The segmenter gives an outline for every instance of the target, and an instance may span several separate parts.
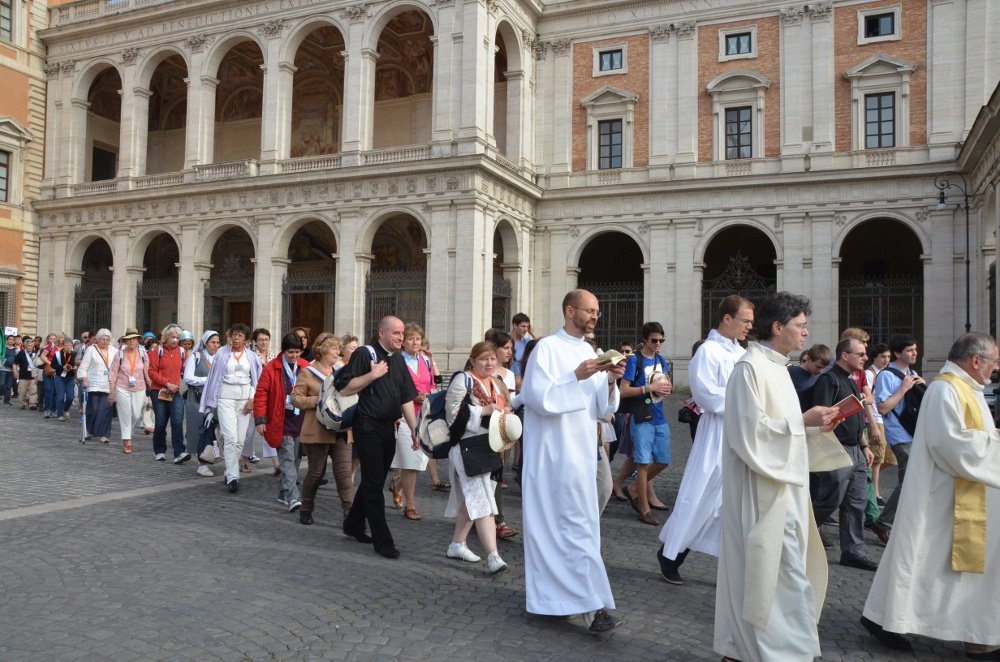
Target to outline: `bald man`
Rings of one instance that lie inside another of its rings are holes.
[[[413,401],[418,394],[400,350],[404,339],[404,323],[398,318],[388,315],[378,324],[378,340],[372,345],[367,345],[352,354],[350,361],[336,376],[335,385],[342,395],[358,394],[359,398],[353,426],[356,453],[360,462],[361,482],[343,525],[345,534],[363,543],[371,542],[376,552],[385,558],[394,559],[399,556],[385,518],[384,488],[386,476],[395,454],[395,421],[403,417],[411,430],[417,430]],[[365,534],[366,520],[372,535]]]

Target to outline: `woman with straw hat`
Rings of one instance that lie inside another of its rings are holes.
[[[108,403],[116,405],[123,445],[123,453],[132,454],[132,444],[133,430],[142,426],[143,409],[146,401],[146,391],[151,385],[148,369],[148,360],[145,350],[140,347],[140,335],[136,328],[128,328],[123,337],[125,345],[112,361],[109,377],[109,386]]]

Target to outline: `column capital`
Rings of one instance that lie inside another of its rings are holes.
[[[380,53],[374,49],[368,48],[362,48],[360,51],[362,58],[374,62],[380,57]]]
[[[218,78],[208,75],[203,75],[199,78],[202,85],[207,87],[214,88],[218,86],[220,82]]]
[[[153,95],[152,91],[146,88],[140,87],[134,87],[132,90],[133,95],[137,98],[141,98],[148,99]]]

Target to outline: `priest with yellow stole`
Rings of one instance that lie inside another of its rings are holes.
[[[902,635],[912,633],[940,639],[964,641],[967,658],[1000,661],[1000,436],[982,393],[1000,359],[995,339],[983,333],[967,333],[956,340],[942,369],[923,397],[907,471],[892,532],[864,608],[861,624],[883,644],[897,650],[910,651],[910,642]]]

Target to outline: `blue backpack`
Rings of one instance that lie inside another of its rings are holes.
[[[428,395],[423,404],[417,422],[417,429],[421,448],[425,454],[434,459],[446,459],[450,450],[461,436],[464,426],[454,434],[452,427],[447,424],[445,403],[447,394],[447,389],[435,391]],[[449,380],[449,388],[452,381],[462,375],[466,381],[467,393],[463,409],[467,406],[472,390],[472,382],[464,372],[460,371],[454,373]]]

